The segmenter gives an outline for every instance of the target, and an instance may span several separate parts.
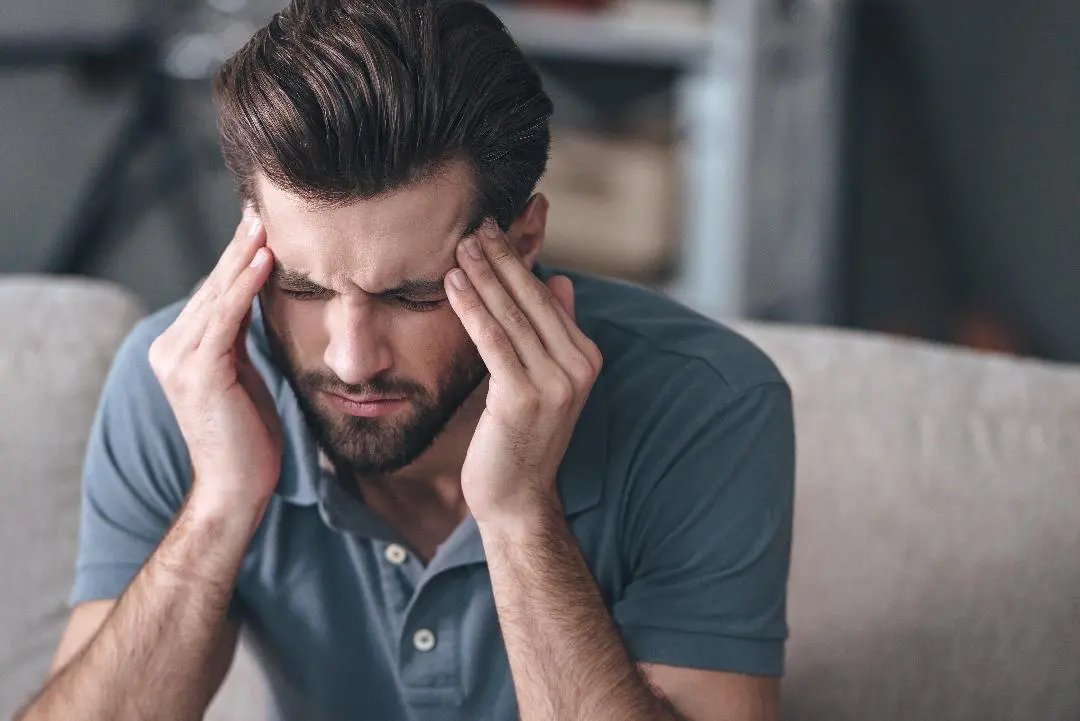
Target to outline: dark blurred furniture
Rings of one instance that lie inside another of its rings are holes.
[[[847,152],[843,245],[844,285],[839,322],[853,327],[959,344],[979,349],[1024,354],[1033,351],[1015,319],[973,278],[977,264],[963,246],[964,227],[951,200],[942,148],[931,121],[928,72],[908,16],[894,3],[862,0],[853,4],[848,63]]]
[[[188,244],[184,254],[200,267],[209,267],[216,256],[196,195],[196,159],[183,132],[183,123],[177,111],[180,81],[164,71],[165,23],[149,17],[131,29],[100,36],[65,36],[30,38],[0,38],[0,73],[57,68],[68,70],[79,84],[89,89],[117,91],[122,87],[134,88],[134,107],[112,142],[104,150],[91,173],[43,271],[64,274],[91,274],[94,262],[108,255],[131,227],[148,209],[165,200],[176,206],[176,217],[183,223],[182,234]],[[149,183],[142,173],[136,180],[134,169],[149,153],[156,156],[150,166]]]

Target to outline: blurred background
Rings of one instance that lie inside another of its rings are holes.
[[[541,187],[553,203],[547,261],[650,284],[710,314],[859,327],[1047,358],[1080,361],[1080,64],[1080,6],[1070,0],[652,0],[550,0],[490,3],[541,69],[557,107],[551,168]],[[0,273],[72,273],[108,277],[133,289],[150,308],[181,298],[212,265],[240,216],[236,196],[218,154],[208,80],[217,66],[277,10],[285,0],[1,0],[0,22]]]

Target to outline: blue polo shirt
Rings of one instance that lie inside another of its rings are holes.
[[[638,661],[766,676],[782,675],[786,634],[785,604],[791,537],[794,466],[793,418],[789,389],[770,359],[741,336],[650,291],[622,283],[574,274],[578,323],[603,352],[605,363],[574,433],[557,480],[567,520],[632,658]],[[286,436],[281,481],[241,566],[231,614],[258,656],[269,682],[273,718],[311,721],[517,719],[516,701],[477,525],[470,517],[453,530],[426,567],[387,523],[329,478],[288,383],[270,360],[261,322],[254,322],[248,340],[249,351],[275,398]],[[117,598],[161,540],[181,506],[190,482],[189,458],[175,419],[147,360],[149,345],[177,318],[179,303],[148,317],[135,329],[117,356],[99,407],[85,463],[80,544],[71,603]]]

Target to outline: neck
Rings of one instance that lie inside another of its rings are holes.
[[[485,379],[468,397],[429,448],[413,463],[397,472],[387,475],[388,480],[408,483],[421,484],[452,476],[460,487],[460,472],[478,423],[484,411],[489,382]]]
[[[468,398],[432,445],[417,461],[394,473],[357,475],[353,479],[365,503],[401,534],[425,560],[430,560],[434,551],[469,513],[461,489],[460,475],[468,448],[486,403],[487,385],[486,379]]]

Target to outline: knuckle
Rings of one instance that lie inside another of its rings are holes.
[[[467,292],[460,300],[462,311],[467,314],[472,314],[483,307],[483,302],[475,292]]]
[[[152,342],[149,348],[147,357],[152,370],[159,375],[164,368],[165,360],[165,354],[163,336],[160,336]]]
[[[545,384],[545,397],[549,399],[551,403],[557,407],[562,408],[566,407],[572,404],[575,396],[574,387],[570,380],[559,373]]]
[[[219,302],[214,304],[208,323],[206,335],[218,332],[229,323],[229,303],[225,302]]]
[[[205,308],[214,304],[221,294],[221,290],[218,279],[212,272],[206,279],[200,291],[203,296],[203,302],[201,307]]]
[[[479,337],[481,341],[487,345],[503,351],[509,348],[509,340],[506,335],[504,330],[496,324],[492,323],[487,323],[479,330]]]
[[[603,366],[603,357],[602,353],[595,343],[583,334],[580,335],[582,341],[580,344],[581,357],[587,364],[594,378],[597,374],[598,375]]]
[[[587,345],[589,362],[591,363],[595,373],[598,375],[604,364],[603,354],[595,343],[590,340]]]
[[[167,332],[154,340],[150,345],[147,357],[151,368],[157,378],[163,382],[168,380],[174,375],[179,364],[173,342]]]
[[[568,361],[568,371],[576,384],[581,385],[590,385],[595,378],[597,372],[597,368],[590,358],[585,355],[578,354]]]
[[[470,270],[470,275],[474,275],[474,282],[481,284],[490,284],[496,277],[491,263],[478,263],[475,267]],[[494,262],[494,258],[490,259]]]
[[[513,256],[506,242],[499,241],[489,242],[485,250],[490,260],[494,263],[503,263]]]
[[[196,283],[192,292],[192,299],[206,286],[209,279],[209,274],[200,278]],[[191,300],[189,300],[188,305],[191,305]]]
[[[503,311],[501,319],[505,327],[517,331],[531,330],[531,324],[528,318],[519,306],[515,303],[509,303]]]
[[[541,398],[540,394],[534,386],[530,385],[528,387],[516,389],[509,399],[514,414],[519,416],[534,416],[538,413],[541,403]]]
[[[541,307],[549,307],[557,311],[561,306],[559,300],[551,290],[538,279],[535,283],[530,283],[527,291],[530,301]]]

